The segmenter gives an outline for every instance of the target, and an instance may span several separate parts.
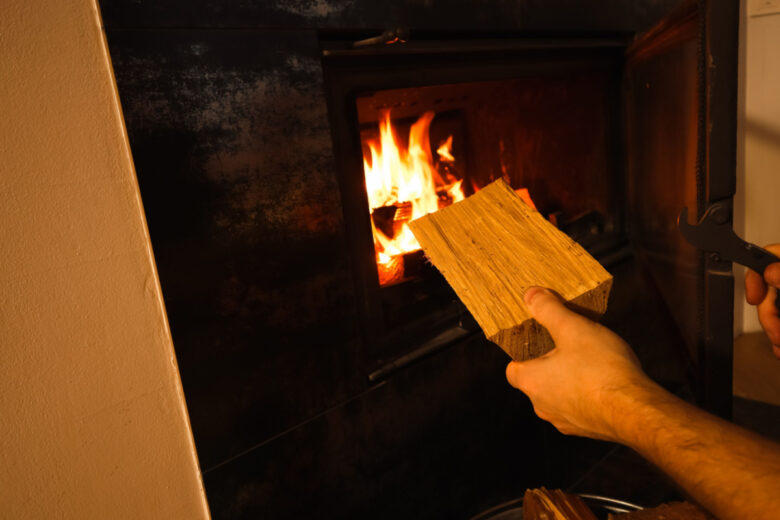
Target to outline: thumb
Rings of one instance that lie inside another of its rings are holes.
[[[559,340],[583,330],[592,324],[589,320],[567,308],[558,296],[548,289],[537,287],[530,287],[523,296],[527,307],[534,319],[546,328],[553,338],[557,347],[561,346]]]
[[[538,395],[549,382],[548,371],[544,369],[553,352],[550,352],[538,358],[528,360],[520,362],[514,361],[510,362],[506,368],[506,378],[510,385],[528,395]]]

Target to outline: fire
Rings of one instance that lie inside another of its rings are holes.
[[[380,285],[384,286],[402,280],[404,276],[404,255],[420,250],[419,244],[408,226],[408,222],[464,199],[465,195],[462,188],[463,179],[456,178],[451,172],[456,159],[452,152],[453,138],[452,134],[437,147],[435,159],[431,151],[429,129],[435,113],[425,112],[410,128],[407,148],[399,145],[388,110],[382,116],[379,126],[379,139],[366,141],[367,150],[364,154],[364,172],[370,211]],[[536,209],[527,189],[522,188],[515,191],[527,204]],[[474,191],[478,191],[479,186],[473,185]]]
[[[372,218],[372,225],[381,286],[396,281],[403,277],[403,262],[402,255],[419,250],[420,246],[408,226],[408,222],[463,199],[462,182],[448,174],[447,167],[456,161],[452,151],[452,135],[437,148],[437,161],[432,156],[429,135],[429,127],[435,115],[432,111],[424,113],[410,128],[407,148],[399,147],[388,111],[384,113],[379,125],[379,139],[367,142],[368,152],[364,158],[365,181]]]

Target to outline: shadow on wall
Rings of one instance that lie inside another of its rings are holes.
[[[745,119],[744,128],[746,138],[757,139],[773,145],[774,146],[780,148],[780,126],[775,126],[767,122],[762,121],[758,121],[754,119]]]

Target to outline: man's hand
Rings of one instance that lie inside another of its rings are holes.
[[[768,337],[773,345],[773,353],[780,359],[780,317],[775,302],[777,291],[780,286],[780,262],[769,265],[765,270],[763,279],[756,271],[748,270],[745,279],[745,289],[746,299],[749,304],[757,306],[759,320]],[[780,244],[773,244],[764,248],[776,255],[780,255]]]
[[[619,434],[615,431],[616,415],[622,413],[616,406],[616,398],[624,399],[628,396],[651,389],[655,386],[644,374],[634,353],[624,341],[608,329],[566,308],[559,298],[547,289],[533,287],[526,292],[525,301],[534,318],[550,332],[557,347],[543,356],[526,362],[511,362],[506,368],[506,376],[511,385],[523,391],[531,399],[537,416],[552,423],[561,433],[618,441]]]

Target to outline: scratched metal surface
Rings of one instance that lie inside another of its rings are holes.
[[[113,33],[109,38],[118,85],[201,463],[204,470],[363,388],[358,363],[351,276],[345,250],[339,195],[333,165],[314,33],[295,34],[212,31]],[[299,389],[301,373],[307,374],[306,391]]]

